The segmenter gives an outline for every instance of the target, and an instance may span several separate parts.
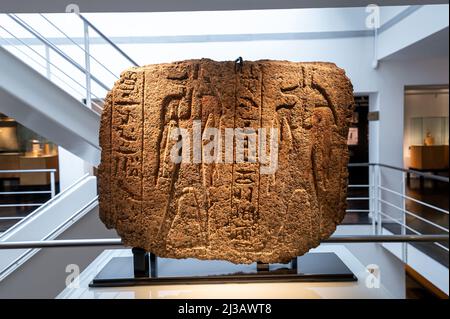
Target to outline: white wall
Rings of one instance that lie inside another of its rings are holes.
[[[448,84],[448,70],[449,64],[448,57],[423,60],[397,61],[382,61],[376,78],[379,97],[378,108],[380,111],[380,119],[379,123],[380,139],[379,148],[380,156],[380,162],[401,167],[403,164],[403,136],[405,100],[404,95],[405,86],[420,85],[427,85]]]
[[[404,60],[400,61],[394,60],[382,61],[374,79],[377,91],[376,105],[373,105],[373,110],[379,110],[380,114],[380,120],[376,122],[371,123],[369,134],[369,145],[374,146],[369,149],[377,154],[371,154],[371,159],[378,158],[378,162],[398,167],[403,167],[404,110],[405,101],[404,94],[405,86],[449,84],[448,74],[449,62],[447,57],[422,60]],[[386,168],[381,168],[381,185],[398,192],[402,192],[402,173]],[[382,204],[381,211],[400,221],[402,217],[399,211],[392,208],[386,205]],[[381,192],[381,198],[401,207],[402,203],[398,196],[385,192]],[[372,132],[377,132],[377,136]]]

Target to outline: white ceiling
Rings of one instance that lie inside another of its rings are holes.
[[[448,27],[440,31],[399,51],[383,59],[384,60],[413,60],[427,58],[432,58],[447,57],[448,59],[449,53],[449,29]]]
[[[78,1],[66,0],[59,1],[51,0],[1,0],[0,5],[0,12],[19,13],[57,13],[65,12],[66,6],[72,3],[76,3],[82,12],[152,12],[175,11],[204,11],[227,10],[275,9],[341,7],[364,7],[375,2],[372,0],[342,0],[338,1],[334,0],[154,0],[150,1],[134,0],[76,0]],[[449,4],[449,0],[377,0],[376,3],[381,6],[406,5]]]
[[[207,36],[209,40],[216,35],[278,35],[291,38],[344,37],[369,36],[373,34],[366,26],[367,13],[364,7],[348,7],[346,8],[326,8],[251,10],[174,12],[87,13],[83,15],[108,37],[118,43],[128,42],[135,43],[161,41],[160,37],[165,37],[167,42],[186,41],[181,37],[192,36]],[[82,43],[84,32],[81,19],[74,14],[55,13],[42,15],[36,14],[21,14],[20,18],[55,43],[60,43],[65,39],[64,35],[44,19],[48,19],[70,37]],[[4,14],[0,14],[0,24],[16,36],[27,41],[33,38],[29,33]],[[382,26],[394,20],[410,7],[406,6],[387,6],[381,8],[380,21]],[[0,30],[0,37],[11,38],[11,35],[5,33]],[[98,36],[92,32],[91,36]]]

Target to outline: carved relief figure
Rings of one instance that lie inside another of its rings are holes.
[[[341,69],[330,63],[297,63],[281,61],[245,61],[237,68],[234,62],[218,62],[202,59],[133,68],[124,72],[107,97],[102,117],[100,136],[102,159],[99,172],[100,217],[109,228],[115,228],[127,245],[146,249],[161,257],[213,259],[225,259],[236,263],[267,262],[285,262],[308,251],[333,233],[345,214],[348,152],[346,143],[349,121],[353,112],[353,98],[352,85]],[[261,170],[263,153],[277,152],[276,169],[267,173]],[[268,148],[270,137],[262,134],[260,128],[276,130],[277,149]],[[177,162],[173,161],[173,149],[184,159]],[[215,161],[205,161],[212,151]],[[186,149],[193,145],[201,145],[191,151]]]

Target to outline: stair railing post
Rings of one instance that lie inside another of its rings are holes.
[[[401,182],[402,188],[402,222],[401,233],[402,235],[406,235],[406,225],[407,221],[406,216],[405,210],[406,212],[406,197],[405,199],[406,191],[406,174],[403,170],[402,175],[402,184]],[[408,260],[408,253],[407,249],[408,247],[406,242],[402,243],[402,254],[403,262],[406,264]]]
[[[55,187],[55,173],[56,172],[52,171],[50,173],[50,186],[51,198],[53,198],[54,197],[56,192]]]
[[[84,21],[83,20],[84,33],[84,37],[85,57],[85,67],[86,73],[85,71],[86,81],[86,105],[90,108],[92,107],[91,98],[91,82],[90,61],[90,51],[89,30],[89,25]]]
[[[376,220],[375,199],[375,167],[374,165],[370,165],[368,166],[369,174],[369,203],[370,215],[372,227],[372,234],[375,235],[376,233]]]

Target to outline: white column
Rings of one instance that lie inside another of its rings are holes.
[[[60,191],[62,191],[72,184],[77,180],[87,173],[92,173],[92,169],[90,165],[80,158],[68,151],[61,147],[58,147],[59,161],[59,175]]]

